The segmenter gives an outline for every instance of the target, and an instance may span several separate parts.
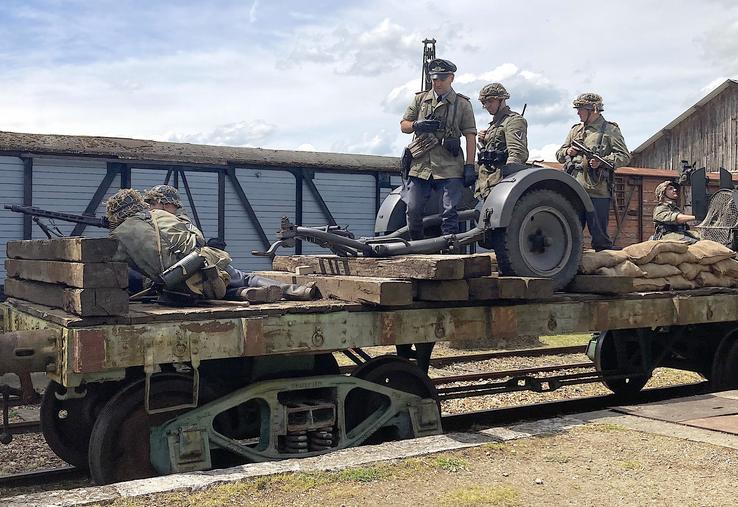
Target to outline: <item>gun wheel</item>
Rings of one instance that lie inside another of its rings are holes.
[[[581,257],[583,239],[581,225],[577,212],[571,202],[563,195],[553,190],[544,189],[527,192],[519,199],[514,208],[511,222],[506,228],[492,231],[492,246],[496,253],[501,272],[506,275],[552,278],[555,290],[563,289],[575,276]]]

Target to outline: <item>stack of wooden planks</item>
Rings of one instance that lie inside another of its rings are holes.
[[[272,271],[262,271],[257,274],[283,282],[302,284],[313,282],[317,285],[323,297],[386,306],[407,306],[416,301],[468,301],[506,299],[541,299],[553,295],[552,281],[544,278],[502,277],[497,273],[497,264],[493,253],[468,255],[416,255],[385,258],[351,257],[340,257],[328,255],[310,255],[278,256],[273,259]]]
[[[70,313],[85,317],[94,316],[124,315],[128,313],[128,273],[126,263],[111,262],[118,245],[114,239],[71,237],[47,240],[9,241],[7,245],[5,266],[6,274],[4,291],[7,296],[62,309]]]

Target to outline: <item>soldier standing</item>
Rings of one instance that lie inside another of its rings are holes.
[[[442,190],[442,217],[441,230],[444,235],[458,233],[459,229],[457,207],[461,201],[463,187],[472,185],[476,176],[474,168],[476,127],[474,115],[469,98],[454,91],[452,87],[456,65],[447,60],[436,59],[429,62],[429,71],[433,86],[432,90],[417,93],[407,109],[400,123],[402,132],[416,135],[409,148],[413,156],[403,193],[403,199],[407,206],[407,223],[411,239],[423,239],[423,210],[434,188]],[[465,137],[466,150],[461,149],[460,137]]]
[[[556,154],[558,161],[565,164],[566,171],[573,175],[589,195],[595,208],[594,216],[587,216],[587,223],[592,239],[592,248],[598,251],[612,247],[612,242],[608,235],[608,223],[614,170],[627,164],[630,159],[630,155],[619,128],[617,124],[605,120],[601,113],[604,109],[601,95],[593,93],[585,93],[578,96],[572,103],[582,121],[572,127],[563,144]],[[588,158],[571,144],[575,140],[580,142],[613,166],[612,171],[596,158]]]
[[[497,182],[502,178],[524,167],[529,155],[527,144],[527,122],[522,115],[511,110],[505,101],[511,97],[504,86],[500,83],[490,83],[482,88],[479,94],[479,99],[483,106],[492,117],[489,128],[479,131],[478,138],[481,147],[478,171],[478,178],[475,190],[475,197],[483,201]]]
[[[689,230],[688,222],[696,220],[696,216],[683,213],[677,204],[680,188],[679,184],[673,181],[668,180],[661,183],[656,187],[655,192],[656,198],[658,203],[653,212],[653,219],[656,229],[653,239],[681,240],[691,244],[700,240],[699,236],[693,232]]]

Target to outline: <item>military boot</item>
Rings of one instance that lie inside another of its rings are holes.
[[[272,286],[260,287],[248,287],[240,289],[237,294],[240,299],[254,304],[275,302],[281,300],[282,296],[282,289],[276,285],[270,285]]]
[[[310,282],[303,285],[289,284],[285,284],[282,288],[283,295],[287,300],[302,301],[314,300],[319,298],[320,294],[315,282]]]

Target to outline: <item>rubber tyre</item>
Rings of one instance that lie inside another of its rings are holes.
[[[496,254],[500,271],[503,275],[552,278],[555,290],[560,290],[570,283],[576,274],[581,259],[583,240],[581,222],[573,204],[564,195],[552,190],[542,189],[525,192],[515,205],[509,225],[505,228],[492,231],[491,244]],[[561,237],[554,237],[552,244],[545,246],[543,251],[535,252],[530,239],[533,231],[540,230],[536,223],[542,223],[547,233],[557,235],[564,233],[564,245],[559,244]]]

